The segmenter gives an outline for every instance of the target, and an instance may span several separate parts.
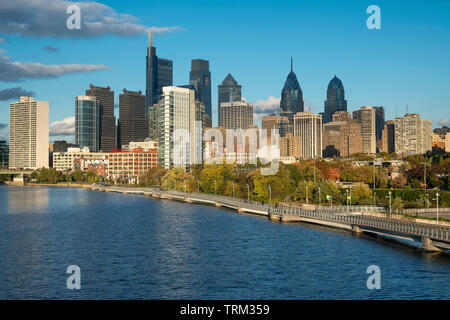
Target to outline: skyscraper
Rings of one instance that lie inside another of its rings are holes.
[[[145,140],[148,136],[148,120],[146,119],[145,98],[141,91],[129,91],[123,88],[123,93],[119,95],[119,118],[118,135],[119,147],[127,145],[132,141],[136,142]]]
[[[301,158],[306,159],[310,159],[320,157],[322,156],[322,117],[320,114],[316,114],[309,112],[299,112],[294,115],[294,137],[300,137],[301,139],[300,145],[301,151]]]
[[[202,163],[203,147],[203,131],[202,122],[204,118],[204,104],[195,100],[195,91],[187,88],[170,86],[163,88],[163,93],[157,108],[158,140],[158,156],[159,164],[166,168],[170,168],[174,166],[180,166],[187,167],[191,164]]]
[[[211,102],[211,73],[209,70],[209,61],[200,59],[193,59],[191,62],[190,81],[189,83],[194,86],[196,93],[196,98],[200,101],[205,105],[205,111],[211,120],[212,119]]]
[[[105,152],[109,152],[117,147],[117,136],[116,119],[114,115],[114,91],[111,90],[109,86],[107,87],[101,87],[90,84],[90,89],[86,91],[86,96],[90,96],[94,97],[98,100],[99,104],[99,121],[100,125],[99,130],[99,151]]]
[[[403,117],[397,117],[395,120],[395,152],[400,155],[409,155],[422,154],[432,149],[432,120],[425,120],[420,118],[419,114],[407,114]]]
[[[361,130],[363,145],[363,152],[370,154],[376,154],[376,131],[375,110],[372,106],[365,106],[360,109],[353,111],[353,118],[357,120],[361,125]]]
[[[93,96],[77,96],[75,99],[75,139],[76,143],[80,148],[89,147],[89,152],[99,152],[100,148],[100,104],[97,98]]]
[[[10,103],[10,137],[9,160],[9,168],[14,169],[36,169],[44,167],[49,168],[49,102],[43,101],[35,101],[33,97],[20,97],[19,101]]]
[[[241,101],[241,87],[231,74],[228,74],[224,80],[223,80],[222,84],[218,86],[218,120],[219,124],[221,123],[220,108],[221,103],[228,102],[234,102]]]
[[[0,168],[8,168],[9,166],[9,146],[6,141],[0,141]]]
[[[281,95],[280,107],[281,111],[281,115],[286,115],[292,120],[293,116],[298,112],[304,112],[304,107],[303,94],[296,76],[293,70],[293,61],[291,56],[291,70],[286,79]]]
[[[253,125],[253,104],[242,101],[236,102],[225,102],[221,103],[219,112],[220,112],[220,122],[219,126],[223,127],[227,129],[246,129]]]
[[[381,106],[377,106],[379,107],[374,106],[375,112],[375,126],[376,138],[377,152],[381,150],[382,148],[382,133],[384,128],[385,122],[385,116],[384,107]]]
[[[327,90],[327,100],[325,101],[323,117],[323,123],[327,123],[332,121],[332,117],[335,112],[340,111],[347,111],[347,102],[345,99],[345,93],[343,85],[340,79],[335,75],[333,79],[329,82]]]
[[[149,32],[149,41],[147,49],[146,64],[146,117],[149,121],[149,134],[152,139],[157,139],[156,120],[153,107],[158,104],[162,93],[162,88],[165,86],[172,86],[173,82],[173,63],[171,60],[159,58],[156,54],[156,49],[153,45],[153,33]]]
[[[390,154],[394,152],[395,152],[395,121],[391,120],[389,120],[385,122],[385,124],[384,128],[382,132],[382,150],[380,151]]]

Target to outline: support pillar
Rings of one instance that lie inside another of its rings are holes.
[[[428,252],[437,252],[442,251],[442,250],[432,245],[432,240],[428,237],[422,237],[422,249]]]

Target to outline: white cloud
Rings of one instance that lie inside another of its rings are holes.
[[[75,2],[59,0],[19,0],[9,1],[5,0],[0,2],[0,33],[11,34],[18,34],[25,37],[82,38],[89,38],[102,36],[108,34],[112,34],[125,37],[130,36],[134,36],[147,33],[151,30],[156,33],[161,34],[181,30],[182,28],[173,26],[163,27],[150,27],[140,24],[137,18],[131,15],[116,12],[113,8],[98,2]],[[71,5],[76,5],[80,8],[81,18],[81,29],[77,29],[69,30],[66,26],[66,20],[70,15],[66,13],[66,9]]]
[[[439,125],[444,126],[448,126],[450,123],[450,119],[445,118],[441,120],[440,119]]]
[[[12,62],[9,57],[3,55],[0,59],[0,81],[9,82],[15,82],[27,79],[52,78],[62,76],[68,74],[90,72],[100,70],[109,69],[109,67],[102,65],[65,64],[61,65],[46,65],[34,62]]]
[[[75,117],[67,117],[60,121],[54,121],[50,126],[50,136],[61,135],[74,135],[75,133]]]
[[[265,100],[259,100],[254,103],[254,112],[257,113],[274,113],[275,111],[279,111],[280,103],[281,98],[276,98],[273,96],[271,96]]]

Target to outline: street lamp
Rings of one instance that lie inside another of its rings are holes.
[[[200,192],[199,187],[199,181],[197,176],[196,178],[197,182],[198,192]]]
[[[435,194],[436,198],[432,200],[436,200],[437,217],[437,222],[439,222],[439,198],[440,194],[438,193]]]
[[[232,196],[234,199],[234,180],[232,183]]]
[[[374,206],[376,206],[376,192],[374,192]]]
[[[308,204],[308,186],[306,186],[306,204]]]
[[[247,191],[248,197],[247,195],[247,200],[249,203],[249,185],[247,182],[247,189],[248,193]]]
[[[347,214],[349,211],[349,195],[348,197],[349,193],[349,191],[350,190],[346,189],[346,196],[347,210]]]
[[[215,190],[215,195],[217,195],[217,182],[218,181],[214,180]]]
[[[389,190],[387,198],[388,197],[389,199],[389,213],[390,217],[392,216],[391,203],[392,196],[392,192],[390,191]]]
[[[186,179],[184,179],[184,184],[185,194],[186,192]]]
[[[430,204],[429,195],[427,192],[426,196],[427,200],[426,199],[427,203],[427,207],[429,210]]]
[[[271,186],[270,185],[268,186],[269,192],[269,204],[271,204]]]
[[[321,188],[319,185],[318,189],[319,195],[319,199],[318,204],[319,202],[319,208],[321,204]]]

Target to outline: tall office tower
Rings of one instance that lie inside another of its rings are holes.
[[[114,91],[111,91],[110,87],[101,87],[90,84],[90,89],[86,91],[86,96],[90,96],[94,97],[98,100],[99,104],[99,119],[100,123],[99,132],[99,151],[105,152],[109,152],[113,149],[117,148],[117,136],[116,119],[114,115]]]
[[[397,117],[395,120],[395,152],[400,155],[404,156],[409,155],[422,154],[432,149],[432,140],[431,136],[432,130],[432,120],[425,120],[420,118],[419,114],[407,114],[403,117]]]
[[[376,138],[377,152],[381,150],[382,146],[382,133],[384,128],[385,122],[385,114],[384,107],[380,106],[376,107],[377,106],[374,106],[375,112],[375,124]]]
[[[306,159],[310,159],[320,157],[322,157],[322,117],[320,114],[316,114],[309,112],[299,112],[294,115],[294,137],[301,137],[301,158]]]
[[[284,136],[279,138],[279,142],[280,156],[283,157],[290,157],[301,158],[301,137],[296,137],[291,133],[289,133]]]
[[[230,73],[229,73],[223,81],[222,84],[218,86],[218,122],[220,126],[221,121],[220,112],[220,107],[222,103],[227,102],[237,102],[241,101],[241,90],[242,88]]]
[[[304,112],[304,107],[303,94],[296,76],[293,70],[293,61],[291,56],[291,70],[286,79],[281,95],[280,107],[281,111],[281,115],[286,115],[292,120],[294,115],[298,112]]]
[[[43,101],[35,101],[33,97],[20,97],[19,101],[10,103],[10,138],[9,161],[9,168],[14,169],[36,169],[44,167],[49,168],[49,102]]]
[[[450,152],[450,132],[447,132],[445,136],[445,152]]]
[[[158,163],[167,169],[176,166],[188,167],[190,164],[202,163],[203,147],[203,128],[202,124],[204,117],[204,104],[195,100],[195,91],[187,88],[170,86],[163,88],[162,96],[157,109],[158,129]]]
[[[100,148],[100,104],[96,97],[92,96],[77,96],[75,99],[75,143],[81,148],[88,147],[90,152],[99,152]]]
[[[0,141],[0,168],[8,168],[9,166],[9,146],[6,141]]]
[[[211,102],[211,73],[209,70],[209,61],[200,59],[193,59],[191,62],[190,81],[189,83],[194,86],[196,93],[196,98],[200,101],[205,104],[205,111],[211,120],[212,119]]]
[[[157,126],[155,114],[155,108],[159,102],[162,92],[162,88],[165,86],[173,86],[173,63],[171,60],[159,58],[156,54],[156,49],[153,45],[153,33],[149,32],[149,41],[147,49],[146,64],[146,93],[145,91],[146,99],[146,117],[149,121],[149,136],[153,139],[157,139],[157,131],[156,126]]]
[[[220,114],[220,122],[219,126],[223,127],[227,129],[246,129],[253,126],[253,104],[242,101],[238,102],[225,102],[221,103],[219,112]]]
[[[385,152],[389,154],[395,152],[395,121],[391,120],[389,120],[385,122],[385,124],[384,128],[382,132],[382,152]]]
[[[375,109],[370,106],[365,106],[360,109],[353,111],[353,118],[361,123],[361,131],[363,142],[363,153],[374,154],[376,153],[376,130]]]
[[[143,141],[148,137],[148,120],[146,119],[145,98],[141,91],[129,91],[123,88],[123,93],[119,95],[119,112],[118,139],[120,149],[123,145],[127,145],[132,141],[136,142]]]
[[[332,157],[334,156],[342,158],[347,158],[353,154],[362,152],[362,147],[361,124],[356,120],[351,118],[350,113],[343,111],[338,111],[333,114],[331,122],[323,125],[323,157]]]
[[[324,124],[332,121],[332,117],[335,112],[340,111],[347,111],[347,102],[345,99],[345,93],[343,85],[340,79],[335,75],[333,79],[329,82],[327,90],[327,99],[324,104],[323,122]]]

